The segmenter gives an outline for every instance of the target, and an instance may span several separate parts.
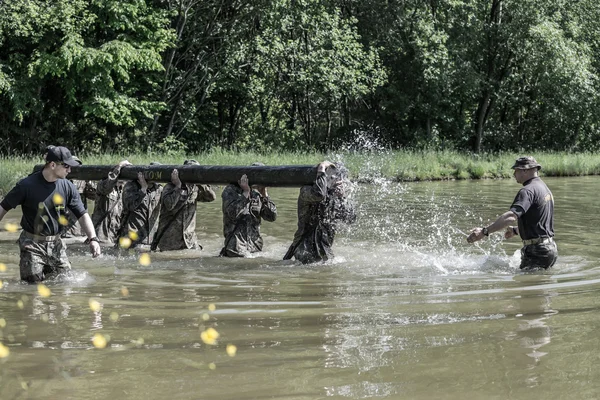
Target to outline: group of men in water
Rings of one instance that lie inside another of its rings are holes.
[[[215,193],[209,185],[183,183],[179,178],[178,169],[172,170],[171,181],[164,186],[157,182],[149,181],[140,172],[136,180],[125,182],[119,179],[121,169],[131,164],[125,160],[116,165],[97,185],[90,182],[72,182],[66,178],[71,168],[82,164],[67,148],[60,146],[48,146],[44,167],[18,182],[0,203],[0,221],[9,210],[21,205],[23,215],[21,221],[22,232],[19,238],[21,279],[28,282],[39,282],[71,269],[63,239],[67,232],[74,233],[73,226],[77,221],[87,239],[93,257],[101,255],[100,243],[124,248],[141,247],[162,251],[189,249],[200,249],[195,232],[197,202],[210,202],[216,199]],[[348,180],[347,171],[342,165],[325,161],[318,165],[314,184],[301,187],[298,201],[298,229],[284,259],[294,258],[303,263],[325,261],[333,257],[332,248],[337,227],[340,222],[353,223],[357,217],[347,195]],[[263,240],[260,234],[260,226],[263,219],[271,222],[276,220],[277,209],[264,186],[251,185],[246,174],[237,181],[227,184],[222,193],[223,228],[225,240],[220,255],[226,257],[244,257],[263,250]],[[91,218],[82,198],[94,200],[95,206]],[[199,165],[196,160],[185,160],[183,165]]]
[[[171,181],[164,186],[156,182],[148,181],[141,172],[136,180],[125,182],[119,179],[121,169],[131,164],[127,161],[122,161],[114,167],[107,177],[94,185],[88,182],[76,185],[66,178],[71,168],[82,164],[67,148],[60,146],[48,146],[44,168],[19,181],[0,203],[0,221],[9,210],[21,205],[23,214],[21,221],[22,232],[19,238],[21,279],[28,282],[38,282],[71,269],[62,237],[76,220],[85,234],[93,258],[101,254],[100,243],[128,248],[146,245],[151,250],[201,249],[195,231],[197,202],[212,202],[217,196],[209,185],[182,183],[177,169],[172,171]],[[470,244],[504,228],[506,239],[519,235],[523,241],[520,269],[549,268],[557,261],[557,248],[553,238],[554,200],[551,192],[538,175],[541,165],[532,157],[520,157],[512,167],[517,182],[523,185],[509,210],[487,227],[473,229],[467,239]],[[347,171],[342,165],[325,161],[318,164],[314,184],[301,187],[298,202],[298,228],[284,259],[294,258],[303,263],[324,261],[333,257],[332,248],[338,224],[355,222],[356,214],[347,194],[348,179]],[[238,181],[230,183],[222,192],[223,227],[225,240],[220,255],[227,257],[242,257],[261,251],[264,245],[259,228],[263,219],[272,222],[277,219],[277,209],[264,186],[251,186],[245,173]],[[95,201],[93,216],[89,216],[81,196]],[[183,165],[199,165],[196,160],[185,160]]]

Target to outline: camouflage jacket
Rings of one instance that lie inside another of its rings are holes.
[[[251,190],[249,199],[245,197],[241,188],[236,184],[230,184],[222,191],[223,231],[225,238],[224,246],[221,252],[221,256],[238,257],[242,257],[250,253],[262,251],[263,245],[263,240],[260,234],[260,227],[262,219],[272,222],[276,220],[277,214],[277,210],[275,204],[271,201],[269,197],[263,198],[257,190]]]
[[[294,236],[293,242],[285,255],[284,260],[294,257],[303,263],[307,263],[327,260],[333,257],[332,247],[337,227],[340,222],[353,223],[357,217],[353,207],[346,197],[337,195],[327,189],[327,179],[325,173],[319,173],[314,184],[303,186],[300,190],[298,201],[298,228]]]
[[[122,197],[123,187],[123,183],[117,180],[121,169],[116,168],[108,174],[108,177],[98,182],[96,189],[96,199],[94,209],[92,216],[92,220],[97,236],[101,242],[112,243],[116,243],[118,239],[119,231],[123,209]]]
[[[136,232],[138,236],[136,240],[132,240],[132,247],[141,244],[150,245],[158,228],[158,224],[161,210],[160,203],[161,194],[163,187],[156,183],[149,184],[148,188],[145,192],[141,190],[140,184],[136,181],[130,181],[125,184],[122,196],[123,207],[122,222],[119,235],[121,237],[127,236],[129,232]]]
[[[214,191],[207,185],[182,184],[181,188],[177,188],[172,183],[168,183],[163,190],[161,198],[161,215],[158,229],[151,247],[154,251],[157,247],[162,251],[185,249],[192,249],[203,248],[197,244],[197,237],[195,232],[196,224],[196,210],[197,202],[211,202],[215,200],[216,196]]]

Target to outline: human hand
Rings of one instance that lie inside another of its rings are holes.
[[[505,239],[509,239],[517,235],[517,231],[518,232],[516,227],[512,227],[510,226],[506,228],[506,230],[504,236]]]
[[[146,191],[148,187],[148,184],[142,172],[138,172],[138,181],[141,187],[142,191]]]
[[[246,196],[247,198],[250,192],[250,188],[248,184],[248,179],[246,174],[244,174],[240,179],[238,182],[239,185],[243,191]]]
[[[90,250],[91,253],[93,258],[95,258],[101,255],[101,248],[98,242],[94,240],[93,240],[89,242]]]
[[[485,236],[483,232],[483,228],[474,228],[471,232],[469,236],[467,238],[467,242],[469,243],[473,243],[480,240]]]
[[[175,168],[172,172],[171,177],[172,184],[176,186],[174,187],[181,188],[182,184],[181,179],[180,181],[178,170],[176,169]]]
[[[335,166],[335,164],[329,161],[324,161],[320,163],[319,163],[317,167],[318,172],[325,172],[327,168],[332,167],[330,166]]]

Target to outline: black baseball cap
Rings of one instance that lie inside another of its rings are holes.
[[[48,146],[46,156],[45,158],[46,162],[61,162],[72,167],[82,165],[76,160],[75,160],[68,148],[61,146]]]

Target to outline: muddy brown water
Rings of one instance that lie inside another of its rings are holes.
[[[0,399],[270,399],[371,398],[394,399],[457,399],[598,398],[600,375],[597,371],[600,318],[600,272],[597,200],[600,178],[545,178],[556,200],[556,236],[560,257],[551,271],[522,274],[517,270],[520,246],[517,240],[503,241],[498,233],[475,245],[466,244],[464,233],[506,211],[520,186],[512,180],[397,184],[384,181],[359,186],[354,194],[360,216],[356,224],[340,232],[333,249],[337,256],[332,262],[307,266],[281,260],[294,234],[297,189],[270,189],[280,214],[276,223],[264,223],[265,252],[252,259],[227,259],[216,257],[222,244],[221,201],[198,205],[198,235],[204,250],[151,254],[151,265],[140,266],[136,252],[120,255],[108,249],[100,259],[91,259],[84,244],[70,243],[69,252],[74,269],[68,277],[46,283],[53,295],[41,298],[36,286],[19,284],[17,233],[0,233],[0,260],[8,269],[0,274],[0,317],[6,324],[0,332],[10,355],[0,360]],[[210,326],[221,334],[216,345],[206,345],[199,334]],[[94,348],[91,338],[98,333],[110,339],[105,349]],[[3,222],[19,222],[19,210],[12,210]],[[225,350],[228,344],[236,345],[237,353],[231,358]],[[102,305],[95,312],[88,305],[91,298]]]

